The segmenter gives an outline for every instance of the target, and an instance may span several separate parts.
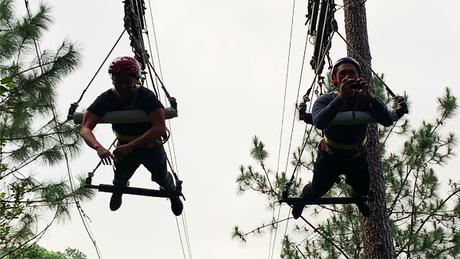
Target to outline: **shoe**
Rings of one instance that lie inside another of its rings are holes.
[[[119,209],[122,203],[122,193],[116,192],[114,192],[111,197],[109,206],[111,211],[115,211]]]
[[[174,215],[176,216],[180,216],[183,210],[183,205],[182,201],[181,201],[179,196],[174,196],[170,198],[171,204],[171,209]]]
[[[363,202],[360,202],[356,203],[357,206],[362,215],[362,216],[366,217],[370,217],[369,216],[371,212],[369,206],[365,203]]]
[[[298,219],[302,214],[304,208],[304,204],[302,202],[298,202],[294,204],[292,208],[292,212],[291,212],[294,218],[294,219]]]

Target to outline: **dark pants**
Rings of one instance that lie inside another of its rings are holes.
[[[142,164],[151,174],[151,179],[167,190],[172,191],[176,188],[171,174],[167,171],[166,160],[166,154],[163,147],[149,148],[145,148],[137,149],[117,160],[114,164],[114,172],[115,174],[113,182],[114,186],[117,187],[122,188],[127,185],[128,181],[133,175],[137,168]]]
[[[333,154],[329,154],[325,149],[326,148],[320,146],[314,166],[314,173],[312,181],[303,188],[302,195],[303,198],[312,199],[320,198],[329,191],[338,178],[340,174],[346,175],[346,183],[352,187],[355,196],[365,196],[369,194],[370,179],[366,157],[364,153],[360,154],[353,151],[333,151]]]

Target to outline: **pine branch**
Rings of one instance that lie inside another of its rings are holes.
[[[445,205],[451,198],[459,193],[460,193],[460,189],[457,189],[442,201],[427,217],[420,222],[420,226],[418,228],[414,233],[414,235],[417,235],[423,228],[425,224],[430,218],[434,216],[434,212],[437,211]],[[410,242],[410,237],[409,240],[402,246],[401,247],[401,251],[397,254],[397,258],[403,249],[404,251],[404,247],[409,246],[411,241]]]
[[[45,233],[51,226],[54,222],[56,220],[57,216],[58,213],[56,211],[55,215],[51,221],[51,222],[46,225],[41,231],[30,238],[24,242],[13,249],[2,255],[2,258],[6,258],[10,255],[16,255],[14,254],[18,251],[25,250],[23,251],[27,250],[27,248],[23,249],[23,247],[27,246],[30,242],[32,242],[29,246],[29,247],[37,243]],[[19,255],[22,253],[20,252],[18,255]]]
[[[317,228],[305,218],[303,216],[299,216],[317,233],[327,242],[334,246],[344,257],[348,259],[349,258],[348,256],[339,245],[335,243],[333,239],[330,238],[319,230],[321,229]]]
[[[241,233],[241,237],[246,237],[253,234],[258,234],[262,233],[262,229],[263,230],[266,228],[272,227],[272,228],[276,229],[278,224],[288,220],[293,218],[291,217],[287,217],[287,218],[279,220],[275,220],[273,219],[271,223],[267,224],[263,224],[260,226],[250,231],[243,233]]]

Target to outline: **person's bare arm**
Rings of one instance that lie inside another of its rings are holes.
[[[93,135],[93,130],[101,118],[89,111],[85,111],[83,118],[82,126],[80,130],[80,134],[83,139],[88,146],[97,151],[98,156],[100,157],[103,164],[108,165],[112,163],[112,159],[114,159],[114,156],[98,142],[94,134]]]

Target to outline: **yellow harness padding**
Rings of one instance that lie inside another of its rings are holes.
[[[368,141],[367,137],[365,137],[363,141],[359,143],[352,145],[354,144],[344,144],[336,142],[324,136],[324,140],[327,145],[337,149],[346,150],[360,150],[366,145]]]
[[[135,136],[128,135],[124,135],[119,133],[115,131],[113,131],[116,136],[117,139],[123,142],[130,142],[136,139],[142,135],[133,135]]]

